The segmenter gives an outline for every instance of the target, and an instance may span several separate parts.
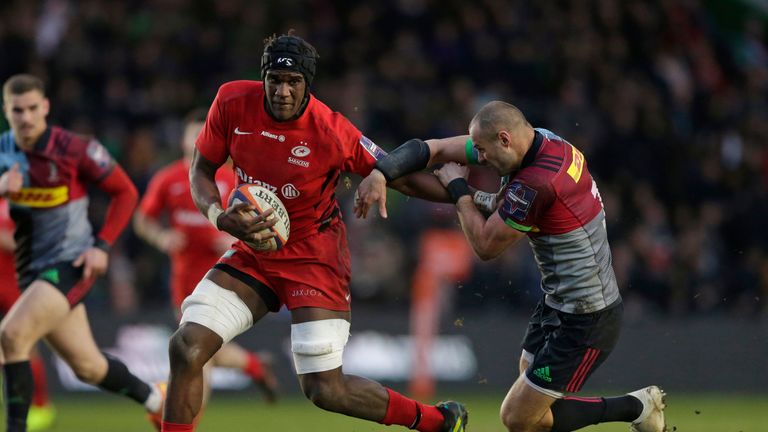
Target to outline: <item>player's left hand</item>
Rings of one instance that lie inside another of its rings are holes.
[[[440,169],[438,169],[433,172],[438,178],[444,187],[446,187],[452,181],[459,178],[468,178],[469,174],[469,168],[465,166],[452,162],[444,164]]]
[[[108,265],[108,253],[100,248],[94,247],[90,247],[79,256],[73,263],[73,267],[78,267],[83,266],[83,270],[82,279],[86,280],[100,276],[106,273]]]
[[[354,210],[356,217],[365,219],[371,206],[377,202],[379,207],[379,212],[382,218],[387,218],[386,203],[386,180],[383,174],[375,168],[367,177],[362,180],[355,193],[354,200]]]

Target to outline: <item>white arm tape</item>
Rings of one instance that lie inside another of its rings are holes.
[[[478,209],[485,213],[491,213],[496,210],[496,204],[497,197],[495,193],[489,193],[482,191],[477,190],[473,196],[473,200],[475,204]]]
[[[217,222],[219,217],[224,211],[218,203],[213,203],[208,207],[207,214],[208,219],[213,225],[217,229],[219,229]]]

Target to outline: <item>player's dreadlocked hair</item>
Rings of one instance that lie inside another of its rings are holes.
[[[307,84],[307,88],[310,87],[316,72],[316,64],[319,56],[315,48],[307,42],[294,34],[294,30],[292,28],[288,33],[279,36],[273,35],[264,40],[264,50],[261,63],[261,74],[263,79],[269,70],[288,70],[298,72],[302,74]]]

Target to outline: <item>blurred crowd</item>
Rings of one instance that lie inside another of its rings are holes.
[[[236,79],[258,79],[263,37],[293,29],[317,48],[321,57],[313,92],[327,104],[349,118],[369,137],[387,150],[412,137],[433,138],[465,133],[473,112],[489,100],[502,99],[520,107],[535,127],[543,127],[560,134],[585,153],[605,203],[615,270],[628,308],[635,316],[709,314],[757,316],[767,309],[768,283],[768,12],[732,0],[724,14],[716,1],[688,0],[519,0],[279,1],[214,0],[48,1],[7,0],[0,3],[0,80],[23,71],[44,77],[52,103],[51,122],[98,137],[129,172],[141,192],[156,169],[180,156],[179,141],[184,113],[197,106],[208,106],[221,82]],[[390,195],[390,219],[352,220],[351,191],[359,179],[350,176],[340,184],[338,194],[346,213],[354,261],[353,294],[358,302],[409,302],[412,275],[422,257],[422,233],[458,229],[453,208]],[[540,295],[538,272],[528,246],[522,243],[495,261],[475,263],[462,280],[444,280],[444,296],[457,308],[504,308],[526,313]],[[121,312],[167,302],[167,262],[129,231],[115,250],[107,283],[91,298]],[[498,188],[498,178],[477,168],[470,181],[490,191]],[[96,199],[91,210],[97,216],[105,204]]]

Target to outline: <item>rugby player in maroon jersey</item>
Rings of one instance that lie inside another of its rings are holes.
[[[134,228],[136,233],[147,242],[168,255],[171,261],[171,301],[177,320],[181,315],[181,304],[210,268],[235,240],[229,234],[216,230],[196,208],[190,193],[189,170],[195,141],[204,124],[207,110],[195,109],[187,115],[181,142],[183,157],[161,169],[153,176],[134,216]],[[272,369],[271,356],[249,352],[234,342],[230,342],[222,347],[212,359],[210,366],[240,370],[261,387],[268,402],[274,402],[276,397],[277,381]],[[216,183],[223,198],[236,187],[237,182],[231,167],[225,165],[216,173]],[[163,216],[167,216],[168,225],[162,223]],[[207,393],[211,388],[206,385]]]
[[[380,214],[385,217],[385,183],[438,163],[446,164],[434,172],[448,191],[456,205],[462,229],[478,257],[484,260],[495,258],[516,242],[527,236],[542,275],[541,286],[544,294],[530,321],[522,346],[518,377],[501,404],[501,420],[509,431],[573,431],[592,424],[619,421],[631,423],[630,430],[641,432],[664,432],[664,393],[654,385],[617,397],[582,398],[565,395],[578,392],[587,379],[612,351],[619,337],[623,307],[611,262],[602,201],[583,154],[564,139],[545,129],[534,129],[516,107],[497,100],[484,106],[471,121],[468,135],[430,141],[410,140],[377,162],[376,168],[358,187],[355,212],[360,217],[366,217],[372,203],[378,203]],[[497,195],[471,191],[466,179],[469,169],[454,162],[487,164],[505,179],[499,205],[495,203]],[[480,209],[491,215],[486,219]]]
[[[50,106],[41,80],[31,75],[14,75],[3,86],[4,113],[12,129],[0,135],[0,195],[9,199],[11,216],[15,224],[16,270],[23,294],[0,324],[0,343],[3,353],[6,421],[8,431],[25,431],[27,415],[32,397],[33,379],[29,361],[31,349],[43,337],[59,356],[69,365],[80,380],[108,391],[128,397],[143,405],[151,415],[162,409],[162,391],[156,386],[144,382],[132,374],[120,360],[101,352],[94,341],[82,301],[97,278],[107,271],[109,248],[129,221],[138,198],[136,189],[126,174],[97,140],[80,136],[59,127],[46,124]],[[112,197],[102,229],[94,235],[88,219],[87,185],[93,185]]]
[[[292,317],[291,342],[294,364],[303,392],[314,404],[323,409],[389,425],[396,424],[425,432],[464,431],[467,419],[465,408],[455,401],[426,406],[370,380],[342,373],[342,355],[350,329],[350,254],[335,192],[342,170],[366,176],[384,153],[344,117],[333,111],[310,94],[318,57],[314,48],[302,39],[291,34],[267,39],[261,65],[263,81],[234,81],[221,85],[198,140],[190,171],[192,195],[199,210],[208,217],[213,226],[240,239],[220,259],[182,304],[181,326],[170,341],[171,372],[162,431],[192,431],[202,400],[203,365],[227,342],[285,304]],[[291,221],[291,235],[283,250],[260,252],[248,247],[244,241],[259,242],[273,236],[264,229],[274,224],[270,210],[254,218],[247,203],[224,209],[215,180],[216,171],[231,156],[239,182],[257,184],[274,191],[284,203]],[[435,179],[431,178],[443,197],[448,195]]]

